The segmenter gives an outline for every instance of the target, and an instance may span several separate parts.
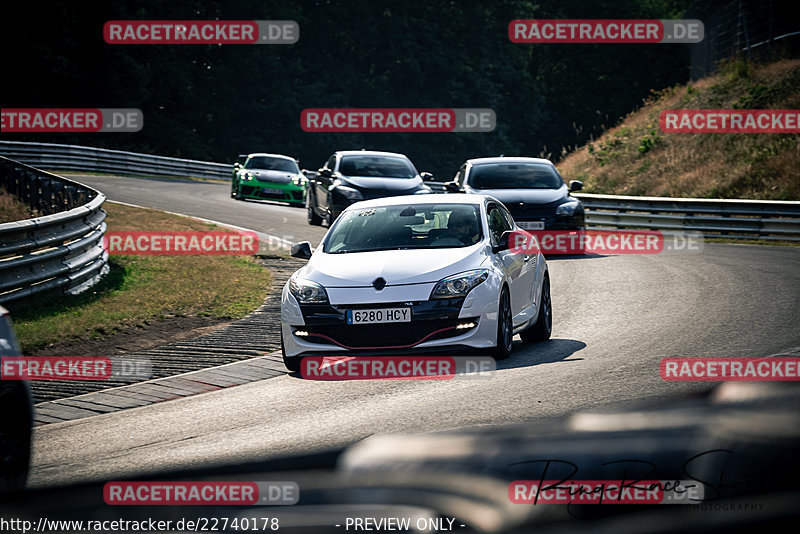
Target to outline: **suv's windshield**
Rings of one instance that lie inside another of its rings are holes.
[[[299,172],[297,164],[292,160],[281,158],[262,156],[254,156],[248,158],[244,165],[244,168],[251,169],[272,170],[290,172],[295,173]]]
[[[330,254],[361,252],[381,250],[423,248],[448,248],[469,246],[479,242],[482,237],[479,206],[468,204],[429,204],[416,206],[404,205],[360,209],[344,212],[325,240],[323,251]]]
[[[480,164],[473,167],[470,173],[468,182],[474,189],[554,189],[560,187],[563,183],[552,167],[544,164],[530,163],[504,163],[500,164]]]
[[[348,176],[371,177],[404,178],[413,178],[417,175],[416,171],[408,161],[402,158],[382,156],[371,156],[357,155],[355,156],[344,156],[340,164],[339,171],[342,174]]]

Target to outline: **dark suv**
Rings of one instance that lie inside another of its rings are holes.
[[[446,192],[459,192],[491,195],[501,201],[508,209],[519,227],[526,230],[539,230],[584,229],[584,208],[580,200],[569,194],[583,189],[582,182],[574,180],[567,186],[551,161],[545,159],[521,157],[497,157],[472,159],[465,162],[461,167],[453,180],[445,184]]]
[[[336,151],[315,175],[308,176],[306,195],[307,218],[310,225],[320,225],[324,219],[329,226],[347,206],[359,201],[391,196],[431,193],[431,189],[422,182],[433,180],[433,175],[425,172],[419,173],[406,155],[396,153],[360,150],[362,151]]]

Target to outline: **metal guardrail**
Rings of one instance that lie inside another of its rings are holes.
[[[587,210],[586,219],[588,228],[635,228],[700,232],[706,237],[719,236],[736,239],[753,239],[789,241],[800,241],[800,202],[744,200],[667,198],[663,197],[635,197],[578,193],[574,195],[582,200]],[[30,164],[53,169],[144,175],[196,176],[231,179],[233,169],[231,165],[69,145],[0,141],[0,154],[9,155]],[[444,182],[427,182],[434,191],[444,191]]]
[[[106,229],[105,214],[102,205],[106,198],[102,193],[84,185],[0,156],[0,186],[29,205],[32,211],[41,215],[35,218],[0,224],[0,304],[47,292],[74,294],[79,293],[95,284],[108,270],[108,253],[104,250],[102,241]]]
[[[648,229],[674,231],[700,232],[705,237],[722,237],[736,239],[752,239],[800,242],[800,201],[780,201],[725,199],[706,199],[601,195],[576,193],[577,197],[585,204],[587,227],[596,228]]]
[[[781,201],[722,199],[707,199],[623,196],[574,193],[573,195],[581,200],[586,210],[586,227],[596,229],[647,229],[677,232],[699,232],[705,237],[722,237],[734,239],[757,239],[771,241],[785,241],[800,242],[800,201]],[[445,191],[444,182],[426,182],[436,193]]]
[[[0,141],[0,155],[40,168],[52,170],[87,172],[100,172],[146,176],[190,176],[231,180],[234,166],[226,164],[143,154],[130,152],[72,145],[8,141]]]

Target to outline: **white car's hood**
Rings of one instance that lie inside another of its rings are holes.
[[[325,254],[320,251],[314,254],[307,265],[299,271],[298,276],[319,283],[325,287],[369,287],[376,278],[382,277],[389,286],[436,282],[445,277],[479,267],[485,258],[485,244],[482,242],[469,247],[455,248],[396,250],[338,254]]]

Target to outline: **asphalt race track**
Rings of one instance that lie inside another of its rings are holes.
[[[702,253],[689,255],[642,255],[549,259],[554,311],[553,340],[524,348],[517,339],[514,352],[491,378],[441,381],[381,381],[313,382],[290,375],[163,403],[37,428],[29,487],[46,487],[86,481],[118,480],[172,468],[263,459],[342,446],[374,434],[410,431],[435,431],[457,427],[530,421],[586,408],[637,399],[665,398],[710,388],[714,383],[664,382],[659,375],[659,361],[665,357],[755,357],[800,352],[800,333],[795,326],[800,313],[800,248],[706,244]],[[87,176],[75,178],[103,191],[109,199],[212,219],[297,241],[308,238],[315,246],[326,230],[306,224],[304,210],[277,204],[231,200],[227,184]]]

